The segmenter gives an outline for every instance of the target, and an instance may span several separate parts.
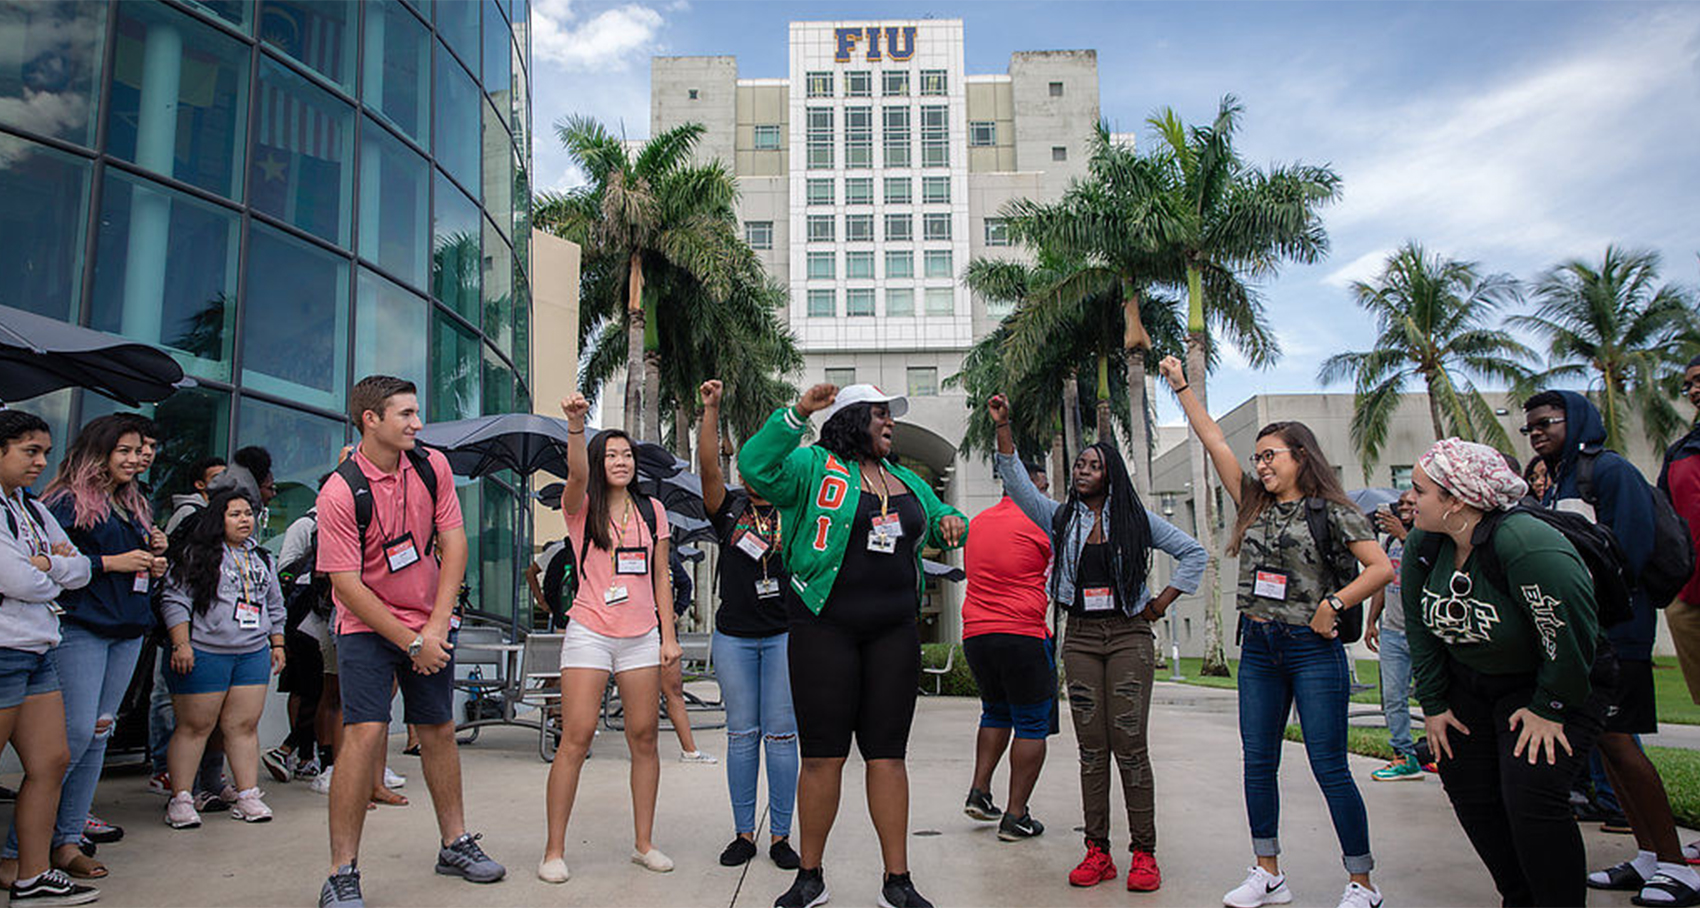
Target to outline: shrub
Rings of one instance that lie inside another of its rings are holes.
[[[930,674],[922,674],[921,689],[931,693],[937,683],[941,695],[979,698],[978,689],[960,644],[931,643],[922,645],[922,663],[924,667],[933,668],[943,667],[950,660],[951,670],[942,677]]]

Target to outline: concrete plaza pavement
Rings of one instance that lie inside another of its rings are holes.
[[[535,731],[487,728],[476,744],[461,748],[469,827],[483,834],[483,847],[510,870],[507,880],[482,887],[434,874],[435,823],[416,759],[399,755],[400,740],[393,741],[391,766],[407,776],[412,806],[369,812],[361,858],[365,895],[371,906],[769,906],[792,878],[766,859],[764,824],[759,857],[744,868],[723,868],[715,859],[732,834],[723,766],[681,765],[676,738],[662,732],[663,771],[655,841],[678,863],[675,872],[657,875],[632,864],[626,749],[619,733],[602,732],[584,772],[569,836],[570,882],[554,887],[534,877],[543,842],[545,765],[537,757]],[[1086,890],[1069,888],[1064,877],[1082,854],[1075,742],[1066,718],[1032,800],[1032,813],[1049,827],[1042,838],[1016,843],[998,842],[994,825],[971,821],[960,809],[971,771],[977,702],[959,698],[921,698],[911,745],[911,864],[919,890],[940,906],[1210,906],[1241,879],[1251,858],[1240,784],[1240,757],[1232,692],[1165,683],[1156,687],[1151,722],[1164,888],[1153,894],[1129,893],[1120,879]],[[126,839],[98,850],[112,875],[99,882],[107,906],[314,905],[328,862],[324,799],[302,783],[264,785],[277,819],[254,826],[211,814],[199,830],[174,831],[162,824],[163,798],[146,793],[140,774],[104,780],[94,807],[99,816],[127,827]],[[1498,904],[1496,894],[1451,813],[1439,781],[1371,783],[1375,760],[1351,758],[1368,805],[1378,866],[1375,878],[1391,906],[1469,906]],[[1283,858],[1297,906],[1333,906],[1345,881],[1325,804],[1307,769],[1301,745],[1287,745],[1283,765]],[[859,763],[853,756],[824,868],[834,906],[876,905],[881,864],[863,796]],[[1632,839],[1585,831],[1592,867],[1631,857]],[[1117,864],[1125,874],[1126,827],[1118,791],[1113,806]],[[702,730],[698,746],[724,756],[724,733]],[[1590,893],[1592,905],[1627,905],[1629,893]],[[1004,802],[1007,772],[998,772],[995,798]]]

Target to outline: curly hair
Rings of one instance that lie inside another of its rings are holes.
[[[172,541],[166,556],[170,564],[169,578],[190,592],[195,612],[204,615],[216,598],[224,556],[226,512],[231,501],[246,501],[256,512],[259,507],[237,488],[227,488],[213,495],[210,501],[188,523],[187,531],[178,533]]]
[[[863,461],[872,461],[880,459],[874,449],[872,438],[868,430],[872,417],[873,403],[862,402],[849,405],[832,415],[821,428],[817,444],[842,458]]]

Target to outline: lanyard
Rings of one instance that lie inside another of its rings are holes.
[[[880,489],[872,489],[869,482],[870,490],[876,493],[880,502],[880,515],[883,520],[889,513],[888,509],[890,496],[889,489],[885,477],[885,472],[882,466],[876,462],[876,473],[880,482]]]
[[[628,495],[626,506],[621,519],[617,522],[610,518],[610,527],[613,532],[613,540],[616,547],[623,545],[626,540],[626,529],[632,522],[636,510],[635,503]],[[644,540],[644,532],[641,525],[638,529],[638,543],[642,544]]]
[[[773,553],[778,547],[782,529],[783,515],[775,508],[770,509],[771,527],[754,502],[749,502],[746,511],[757,534],[767,545],[760,561],[764,581],[770,579],[769,562]]]
[[[254,602],[250,585],[250,570],[248,558],[243,549],[230,549],[230,551],[238,566],[242,592],[242,601],[250,603]]]
[[[402,465],[398,465],[397,480],[400,485],[400,504],[395,525],[399,528],[398,534],[406,530],[406,522],[408,511],[408,490],[409,486],[405,458],[403,458]],[[377,508],[374,500],[373,518],[378,530],[380,540],[388,541],[393,537],[385,529],[380,508]]]
[[[13,512],[22,534],[27,534],[27,540],[20,537],[20,541],[26,542],[32,555],[47,555],[50,550],[45,539],[38,532],[34,516],[30,513],[28,504],[24,501],[21,490],[16,492],[17,498],[16,503],[11,496],[5,496],[7,509]]]

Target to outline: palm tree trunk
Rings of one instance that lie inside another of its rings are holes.
[[[1141,499],[1148,501],[1151,494],[1151,451],[1149,413],[1149,402],[1146,390],[1145,354],[1143,350],[1129,349],[1124,352],[1130,403],[1130,457],[1128,461],[1133,472],[1134,486]]]
[[[642,408],[644,334],[645,330],[642,296],[644,279],[640,253],[634,252],[630,255],[627,306],[627,343],[628,347],[623,427],[626,432],[638,437],[642,435],[640,423]]]
[[[675,405],[674,418],[675,440],[675,452],[681,459],[691,460],[691,448],[690,415],[683,402]]]
[[[1062,432],[1056,432],[1053,436],[1051,448],[1051,460],[1052,482],[1051,497],[1055,498],[1060,496],[1062,490],[1067,488],[1068,466],[1066,457],[1064,436]]]
[[[645,440],[661,442],[660,416],[659,412],[660,384],[660,371],[659,354],[654,351],[646,351],[643,355],[643,400],[642,404],[643,418],[640,437]]]
[[[1220,565],[1214,538],[1214,496],[1206,474],[1205,451],[1196,432],[1190,432],[1188,442],[1194,504],[1196,539],[1207,551],[1207,564],[1201,587],[1205,597],[1206,640],[1201,675],[1223,677],[1230,674],[1225,654],[1219,585]],[[1209,344],[1204,316],[1201,274],[1196,267],[1188,267],[1189,310],[1186,365],[1187,381],[1202,406],[1207,406],[1207,356]]]
[[[1063,390],[1064,410],[1063,416],[1065,444],[1065,461],[1077,455],[1082,448],[1079,430],[1079,385],[1076,371],[1071,369],[1065,378]]]
[[[1096,420],[1096,440],[1101,443],[1113,442],[1113,430],[1112,417],[1109,399],[1108,366],[1108,354],[1100,353],[1097,359]]]
[[[1435,440],[1439,441],[1446,437],[1442,424],[1440,408],[1438,398],[1433,389],[1433,382],[1430,378],[1427,383],[1428,390],[1426,395]]]

